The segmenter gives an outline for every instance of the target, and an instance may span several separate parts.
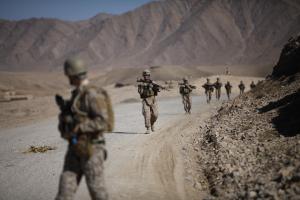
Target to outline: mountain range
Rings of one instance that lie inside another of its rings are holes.
[[[101,13],[96,16],[86,20],[73,22],[55,19],[35,18],[17,21],[0,20],[0,70],[16,71],[41,70],[55,70],[60,68],[65,59],[73,56],[82,58],[90,66],[97,68],[139,67],[162,65],[177,65],[189,67],[196,66],[215,66],[222,65],[270,67],[276,63],[283,46],[291,36],[297,36],[300,32],[300,1],[295,0],[168,0],[154,1],[123,14],[115,15]]]

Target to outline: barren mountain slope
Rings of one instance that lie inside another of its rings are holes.
[[[129,12],[115,16],[105,15],[96,19],[72,23],[54,20],[42,19],[33,19],[16,22],[0,21],[0,67],[8,69],[29,69],[36,67],[49,69],[60,65],[67,56],[79,56],[86,60],[90,65],[102,67],[161,65],[219,65],[230,64],[267,66],[274,63],[280,51],[280,47],[287,41],[289,37],[300,32],[300,3],[296,0],[255,0],[251,1],[245,0],[238,1],[220,0],[167,0],[163,1],[154,1]]]
[[[68,43],[62,42],[67,38],[73,37],[79,31],[83,29],[88,30],[89,27],[99,23],[112,15],[101,13],[89,20],[76,22],[68,22],[55,19],[42,19],[33,18],[28,20],[14,21],[0,20],[0,69],[23,71],[30,69],[51,69],[46,67],[52,66],[57,58],[61,56],[61,52],[57,51],[55,48],[56,45],[61,44],[68,47]]]

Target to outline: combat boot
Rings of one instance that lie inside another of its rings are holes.
[[[150,129],[148,127],[145,133],[146,134],[150,134]]]
[[[151,131],[154,132],[155,130],[155,129],[154,125],[151,125]]]

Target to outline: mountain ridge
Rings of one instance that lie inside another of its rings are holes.
[[[100,14],[86,20],[75,22],[69,22],[53,19],[35,19],[16,21],[0,21],[0,70],[28,70],[35,69],[54,70],[58,69],[67,57],[76,56],[83,58],[90,66],[101,68],[106,67],[144,67],[154,65],[180,65],[184,66],[217,65],[243,65],[270,66],[274,65],[282,47],[290,37],[300,33],[300,3],[293,0],[275,0],[271,2],[266,0],[243,1],[197,0],[167,0],[163,1],[154,1],[120,15]]]

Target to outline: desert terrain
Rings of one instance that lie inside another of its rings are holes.
[[[259,77],[247,77],[228,75],[214,75],[210,73],[178,67],[165,67],[161,69],[157,67],[151,69],[153,76],[157,78],[157,82],[169,89],[162,90],[159,95],[159,110],[160,114],[156,132],[148,136],[144,134],[144,124],[141,112],[141,105],[136,86],[136,78],[140,76],[142,70],[116,70],[98,73],[92,73],[91,84],[105,87],[111,96],[114,105],[116,117],[116,128],[113,133],[106,135],[109,158],[105,165],[106,169],[106,181],[111,199],[198,199],[199,195],[204,197],[208,193],[199,189],[198,183],[193,177],[197,172],[197,166],[194,161],[197,157],[192,145],[195,135],[199,129],[198,124],[216,112],[216,108],[220,106],[223,101],[228,101],[223,87],[221,101],[213,100],[212,104],[207,104],[202,86],[208,77],[214,82],[218,76],[223,83],[230,81],[233,86],[233,97],[238,94],[237,86],[240,80],[244,81],[248,90],[251,81],[257,82],[265,78]],[[59,93],[68,98],[71,89],[68,85],[66,77],[57,73],[50,74],[8,72],[1,74],[1,88],[2,94],[8,90],[14,90],[18,94],[30,94],[34,97],[29,100],[5,102],[1,102],[0,137],[2,142],[0,151],[2,160],[1,165],[3,172],[0,179],[5,181],[0,186],[1,199],[49,199],[54,198],[62,166],[67,143],[60,138],[57,129],[57,115],[59,111],[54,100],[54,94]],[[191,83],[198,88],[193,92],[193,104],[192,115],[185,115],[178,89],[178,84],[182,77],[189,77]],[[44,145],[54,148],[44,153],[24,153],[32,146],[42,146]],[[82,182],[75,199],[89,199],[86,186]],[[114,83],[123,83],[123,87],[116,87]],[[18,188],[18,193],[10,189],[11,188]],[[25,173],[20,172],[26,168]],[[34,190],[31,185],[35,185]]]
[[[54,116],[59,112],[54,100],[55,94],[61,94],[67,98],[69,97],[72,88],[68,85],[68,80],[62,73],[58,73],[20,72],[1,72],[0,75],[0,95],[4,95],[5,91],[14,91],[18,94],[28,94],[33,96],[32,100],[4,102],[0,103],[1,114],[0,115],[0,128],[5,128],[23,125],[45,119]],[[178,84],[184,76],[190,78],[190,82],[197,87],[193,94],[198,96],[204,94],[204,90],[202,86],[206,81],[206,77],[210,77],[213,83],[219,76],[224,85],[229,80],[233,86],[232,93],[238,94],[238,84],[242,79],[246,86],[246,91],[250,89],[249,86],[252,80],[256,83],[264,78],[260,77],[226,76],[227,75],[212,75],[210,73],[195,69],[188,69],[178,66],[174,67],[166,66],[164,67],[151,69],[153,75],[153,79],[162,85],[168,88],[169,91],[161,91],[160,98],[169,97],[180,97],[178,90]],[[136,79],[141,76],[142,69],[128,68],[130,69],[114,70],[106,72],[91,72],[91,84],[107,89],[114,104],[118,104],[124,102],[135,102],[139,101],[139,97],[136,86]],[[125,85],[122,87],[115,87],[116,82]],[[222,92],[225,96],[225,90],[223,87]]]
[[[298,200],[300,195],[300,113],[300,4],[298,0],[243,0],[239,1],[221,0],[165,0],[150,2],[133,10],[118,15],[101,13],[91,18],[80,21],[66,21],[58,19],[34,18],[15,21],[0,19],[0,194],[0,200],[47,200],[55,197],[68,143],[61,138],[57,128],[59,110],[54,100],[55,93],[69,99],[72,89],[63,73],[63,62],[70,57],[78,57],[84,60],[89,70],[88,75],[91,85],[105,88],[111,97],[115,114],[116,127],[113,132],[105,134],[108,158],[105,164],[105,178],[110,200],[194,200],[203,199],[207,200],[258,199],[278,200],[285,199]],[[158,95],[159,116],[155,132],[147,135],[145,132],[141,101],[137,89],[137,78],[141,78],[143,69],[149,69],[153,80],[165,87]],[[185,114],[177,85],[185,76],[196,88],[192,93],[192,114]],[[217,101],[214,94],[211,104],[207,104],[202,86],[208,77],[213,84],[219,77],[223,83],[221,100]],[[90,199],[86,185],[83,179],[74,199]],[[233,87],[231,101],[226,98],[224,85],[228,80]],[[245,94],[239,95],[238,83],[242,80],[246,87]],[[252,80],[257,85],[250,90]]]
[[[199,191],[194,188],[190,175],[186,174],[195,170],[190,156],[185,155],[183,148],[187,141],[191,140],[191,134],[198,131],[198,120],[206,119],[219,103],[206,104],[203,96],[193,97],[194,101],[193,115],[188,116],[184,114],[180,98],[170,98],[159,101],[160,115],[156,132],[150,135],[145,135],[140,102],[119,104],[115,107],[116,119],[116,128],[114,132],[106,135],[107,145],[109,156],[105,166],[105,176],[107,186],[111,199],[198,199]],[[0,189],[1,199],[53,199],[57,191],[59,176],[61,171],[67,143],[60,138],[57,129],[57,121],[56,116],[48,119],[28,125],[17,128],[2,130],[0,135],[1,141],[1,173],[0,177],[2,181]],[[21,153],[28,149],[30,145],[48,145],[56,148],[54,150],[43,153]],[[76,199],[90,199],[84,179],[76,195]]]

